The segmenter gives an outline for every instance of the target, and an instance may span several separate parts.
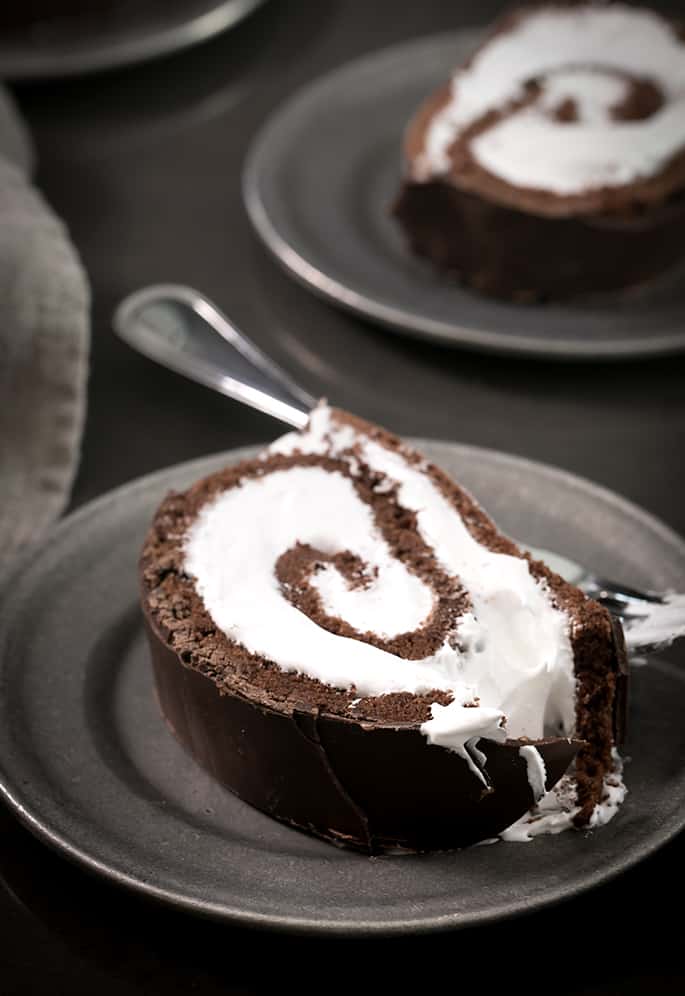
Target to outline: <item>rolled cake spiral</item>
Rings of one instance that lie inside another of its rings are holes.
[[[521,8],[502,20],[482,46],[422,108],[410,124],[406,135],[407,184],[396,211],[407,230],[415,250],[456,271],[468,282],[494,293],[537,295],[624,285],[655,273],[685,251],[682,205],[685,182],[685,40],[675,25],[654,12],[621,4],[585,3]],[[512,278],[490,272],[505,261],[496,259],[497,249],[482,242],[482,228],[488,228],[490,239],[500,239],[500,256],[515,252],[529,256],[527,265],[511,258]],[[481,229],[472,257],[457,241],[475,236],[471,225]],[[615,250],[612,269],[603,267],[601,254]],[[545,268],[545,255],[554,254],[557,274]],[[521,214],[539,219],[538,226],[522,224]],[[576,225],[552,225],[553,220],[575,221]],[[447,211],[452,216],[441,225],[439,216]],[[440,187],[441,204],[435,204],[436,185]],[[578,221],[593,229],[583,234]],[[451,243],[446,224],[454,229]]]
[[[289,716],[298,731],[320,748],[329,736],[343,738],[346,748],[326,745],[326,765],[353,800],[360,796],[358,769],[339,777],[362,748],[356,738],[383,733],[382,745],[367,744],[376,759],[411,744],[412,764],[433,771],[447,761],[453,785],[434,789],[429,806],[458,806],[461,826],[443,828],[454,846],[503,829],[559,778],[590,730],[579,730],[576,712],[576,658],[583,631],[578,620],[592,621],[605,635],[600,657],[611,671],[615,657],[614,637],[602,610],[528,558],[498,532],[476,503],[445,475],[387,433],[322,405],[313,412],[307,430],[282,437],[259,457],[201,482],[183,496],[171,496],[159,511],[143,557],[143,586],[162,705],[180,737],[207,766],[244,797],[265,809],[264,790],[214,750],[205,732],[187,720],[197,710],[176,693],[180,672],[158,638],[201,676],[202,715],[211,678],[225,702],[242,711],[246,700],[283,735],[282,717]],[[307,809],[307,818],[280,803],[273,815],[334,834],[335,826],[322,827]],[[406,812],[394,837],[403,846],[423,846]],[[410,797],[403,801],[415,825],[420,811]],[[387,828],[372,835],[376,843],[394,838]],[[271,749],[260,734],[261,768]],[[601,748],[610,765],[612,730]],[[603,693],[612,698],[616,679],[612,673]],[[250,729],[250,723],[241,713],[240,728]],[[359,845],[361,835],[345,831]]]
[[[429,695],[433,690],[450,694],[451,705],[433,707],[439,717],[423,724],[426,733],[460,751],[472,738],[543,737],[545,729],[570,734],[574,727],[573,664],[567,620],[529,571],[527,561],[485,548],[472,537],[458,512],[423,468],[344,424],[337,426],[326,407],[315,410],[307,435],[292,434],[270,449],[257,477],[244,480],[201,511],[186,539],[186,566],[211,617],[224,633],[257,655],[336,688],[353,688],[358,698],[402,692]],[[228,554],[217,559],[217,546]]]
[[[534,191],[546,210],[568,211],[568,201],[555,203],[554,197],[581,199],[586,208],[606,201],[607,191],[631,185],[633,197],[651,201],[683,183],[683,172],[670,168],[675,157],[685,152],[685,45],[672,26],[654,13],[621,5],[591,7],[546,7],[513,16],[452,80],[444,104],[426,127],[412,170],[418,180],[457,170],[469,160],[492,178],[504,181],[500,193],[506,199],[506,186]]]

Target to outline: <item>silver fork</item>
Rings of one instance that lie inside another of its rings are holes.
[[[317,399],[304,390],[236,328],[214,304],[196,290],[180,285],[166,284],[148,287],[129,296],[118,306],[113,319],[114,330],[130,346],[158,363],[297,428],[303,428]],[[552,551],[537,548],[530,551],[557,572],[602,604],[621,620],[629,650],[634,654],[645,654],[665,646],[685,635],[685,594],[642,591],[592,573],[581,565]]]

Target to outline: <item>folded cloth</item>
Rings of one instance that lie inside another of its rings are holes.
[[[32,149],[8,97],[0,90],[0,390],[0,558],[5,558],[35,538],[64,511],[78,462],[85,411],[89,336],[89,292],[86,276],[64,226],[33,187],[27,175],[32,162]]]

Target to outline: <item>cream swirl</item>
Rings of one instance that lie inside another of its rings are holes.
[[[185,538],[185,567],[214,622],[230,639],[288,671],[297,671],[334,687],[354,690],[359,697],[396,693],[448,692],[449,705],[434,703],[431,718],[421,727],[429,740],[459,752],[479,775],[477,739],[540,738],[547,732],[571,734],[574,723],[575,680],[567,619],[521,557],[493,551],[477,542],[456,508],[414,451],[390,445],[324,405],[315,410],[306,431],[283,436],[264,453],[263,471],[214,497],[202,507]],[[283,458],[294,462],[283,468]]]
[[[465,143],[469,157],[491,175],[513,186],[565,196],[618,187],[656,176],[685,146],[685,45],[669,22],[652,11],[615,4],[607,6],[543,7],[522,13],[484,44],[468,65],[453,76],[448,100],[431,120],[424,137],[422,151],[413,164],[414,180],[423,181],[450,171],[455,144]]]

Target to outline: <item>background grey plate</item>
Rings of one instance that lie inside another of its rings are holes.
[[[521,845],[500,843],[457,853],[370,859],[332,846],[285,827],[247,806],[214,782],[183,752],[163,723],[155,701],[138,606],[136,561],[147,523],[163,494],[252,451],[241,450],[162,471],[111,493],[62,522],[5,584],[0,632],[0,790],[21,819],[37,835],[86,866],[132,888],[188,909],[247,923],[311,932],[372,933],[427,930],[486,922],[538,908],[606,880],[648,854],[677,833],[685,822],[685,726],[682,722],[685,670],[657,660],[635,675],[627,802],[612,823],[594,833],[567,833]],[[654,588],[684,585],[685,543],[646,513],[590,483],[548,467],[490,451],[444,443],[420,444],[480,497],[507,530],[525,540],[586,561],[599,570]]]
[[[259,235],[287,270],[316,293],[396,330],[446,343],[502,353],[518,353],[565,359],[609,359],[656,354],[685,348],[685,270],[672,271],[647,287],[562,305],[516,305],[489,300],[436,275],[429,265],[411,256],[389,211],[400,185],[402,133],[416,107],[476,45],[480,36],[469,31],[430,37],[364,57],[318,80],[289,100],[266,124],[251,149],[244,172],[244,195],[248,212]]]
[[[65,77],[124,66],[171,53],[208,39],[236,24],[265,0],[121,0],[117,7],[89,15],[65,16],[13,31],[3,31],[0,41],[0,78],[13,80]]]

